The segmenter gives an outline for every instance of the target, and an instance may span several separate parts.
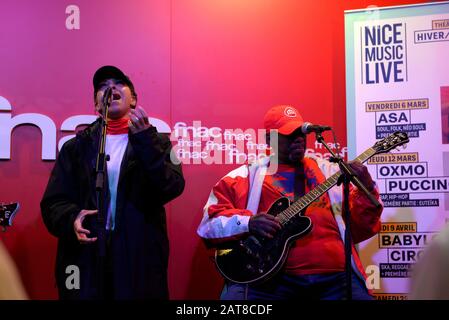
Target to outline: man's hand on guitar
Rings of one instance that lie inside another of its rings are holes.
[[[248,223],[249,232],[253,234],[268,238],[273,238],[276,232],[282,228],[278,220],[273,216],[262,212],[253,216],[249,220],[249,225]]]
[[[369,172],[366,166],[361,163],[362,162],[356,161],[350,161],[348,163],[351,168],[357,176],[361,182],[367,189],[370,192],[374,190],[375,185]]]
[[[78,240],[81,244],[86,244],[91,243],[96,241],[97,239],[96,237],[92,238],[87,237],[90,233],[90,231],[84,228],[83,227],[82,225],[84,218],[88,215],[98,214],[98,210],[81,210],[74,222],[74,231]]]

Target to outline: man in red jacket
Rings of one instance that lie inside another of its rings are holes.
[[[271,175],[265,175],[259,184],[255,172],[269,165],[269,158],[250,165],[240,167],[223,177],[213,188],[204,210],[204,215],[197,233],[211,246],[217,246],[227,241],[239,239],[249,235],[272,238],[281,228],[278,218],[266,213],[275,200],[283,196],[294,202],[339,170],[337,165],[322,159],[304,156],[306,148],[306,138],[301,129],[303,119],[295,108],[281,105],[270,109],[265,116],[264,121],[265,130],[278,130],[278,149],[276,155],[279,163],[277,171]],[[312,220],[313,227],[311,232],[295,241],[290,250],[284,266],[276,276],[260,284],[241,284],[227,281],[221,299],[286,299],[295,298],[318,299],[344,299],[346,291],[345,281],[344,222],[341,213],[342,194],[341,187],[334,187],[308,206],[305,215]],[[380,229],[380,217],[382,209],[374,206],[362,191],[352,186],[350,193],[351,230],[354,243],[361,242],[375,235]],[[371,299],[364,282],[366,276],[356,251],[353,246],[353,273],[352,281],[353,299]],[[359,162],[350,162],[351,167],[371,193],[379,199],[379,194],[366,167]]]

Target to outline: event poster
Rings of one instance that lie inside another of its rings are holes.
[[[370,147],[374,142],[389,136],[397,131],[407,132],[410,141],[406,147],[373,156],[368,162],[368,168],[378,184],[384,206],[380,233],[359,246],[360,254],[370,280],[369,284],[378,299],[406,299],[414,266],[433,237],[444,227],[449,216],[449,203],[448,199],[449,181],[448,155],[449,147],[449,51],[449,2],[380,8],[373,7],[368,10],[345,11],[348,152],[351,159]]]

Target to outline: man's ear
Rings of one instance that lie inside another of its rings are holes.
[[[98,114],[102,115],[100,114],[102,114],[102,109],[99,103],[95,103],[95,111],[99,113]]]
[[[94,92],[94,104],[95,110],[97,113],[101,115],[102,108],[99,102],[99,98],[97,98],[98,94],[98,91]]]

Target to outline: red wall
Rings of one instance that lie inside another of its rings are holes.
[[[130,75],[139,95],[139,103],[154,117],[164,120],[171,126],[180,121],[188,123],[199,120],[207,127],[236,128],[261,128],[264,112],[273,105],[282,103],[295,104],[306,120],[333,126],[341,143],[346,144],[344,40],[344,10],[364,8],[373,4],[381,6],[426,2],[417,0],[389,0],[372,2],[359,0],[341,1],[281,0],[189,0],[77,1],[80,11],[80,30],[66,30],[65,25],[65,9],[71,2],[44,0],[38,2],[19,0],[0,4],[0,94],[12,104],[12,116],[30,112],[48,115],[58,127],[58,139],[64,135],[59,130],[62,121],[72,115],[93,113],[91,77],[98,67],[107,64],[117,65]],[[52,274],[57,240],[47,233],[40,216],[39,205],[53,162],[40,160],[41,139],[39,130],[32,126],[20,126],[13,131],[11,160],[0,160],[1,202],[20,201],[22,208],[9,232],[0,235],[16,262],[30,296],[35,299],[52,299],[57,297]],[[214,299],[218,297],[222,281],[211,262],[212,251],[207,251],[196,234],[196,228],[202,216],[202,209],[213,184],[236,165],[184,165],[186,188],[183,195],[167,206],[171,249],[169,277],[172,299]]]

